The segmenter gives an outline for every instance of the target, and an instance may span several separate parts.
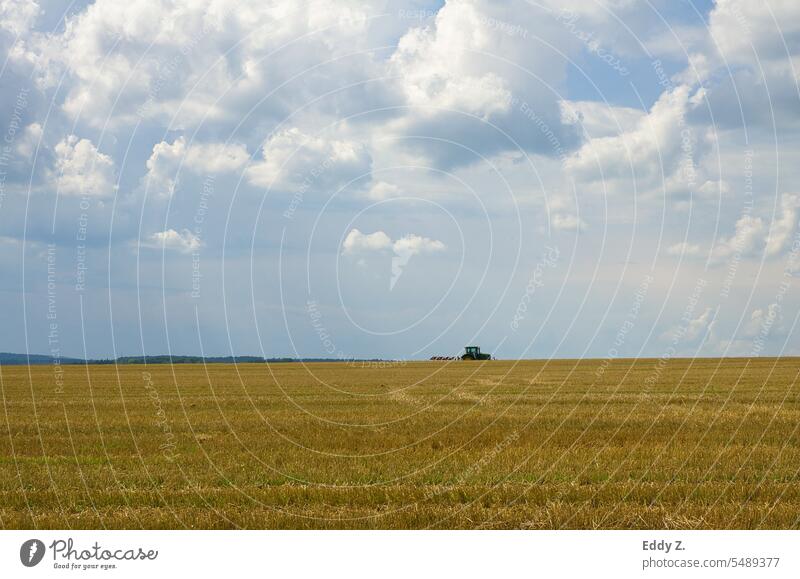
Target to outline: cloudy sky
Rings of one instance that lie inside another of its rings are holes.
[[[470,342],[502,357],[595,357],[800,354],[798,329],[800,257],[800,5],[794,0],[579,0],[567,12],[554,0],[412,2],[238,1],[236,10],[221,0],[99,0],[92,2],[0,0],[0,132],[0,351],[86,356],[173,354],[420,358],[454,353]]]

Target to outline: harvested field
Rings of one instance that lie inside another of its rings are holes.
[[[415,362],[383,368],[335,363],[314,364],[66,366],[62,385],[51,366],[0,368],[0,526],[7,528],[551,528],[797,528],[800,524],[800,395],[798,358],[672,360],[664,367],[655,360],[627,361]]]

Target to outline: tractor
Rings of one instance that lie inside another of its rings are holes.
[[[491,360],[492,358],[491,354],[481,353],[479,346],[465,346],[465,353],[461,357],[462,360]]]

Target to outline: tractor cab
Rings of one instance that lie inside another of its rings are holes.
[[[462,360],[491,360],[491,355],[489,354],[481,353],[479,346],[465,346],[465,354],[462,355]]]

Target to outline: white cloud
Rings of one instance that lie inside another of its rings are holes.
[[[796,195],[783,194],[781,197],[781,212],[779,217],[773,221],[766,242],[766,256],[772,256],[780,254],[787,246],[798,222],[798,208],[800,208],[800,196]]]
[[[381,251],[390,249],[398,256],[411,256],[423,253],[438,252],[447,248],[443,242],[414,234],[408,234],[393,241],[390,236],[380,230],[366,235],[354,227],[348,234],[343,243],[343,254],[350,254]]]
[[[704,34],[697,35],[688,42],[690,54],[689,65],[684,72],[675,76],[686,82],[702,83],[706,86],[711,111],[704,111],[704,123],[713,124],[718,128],[742,127],[745,122],[751,135],[761,129],[770,132],[777,126],[781,130],[798,127],[797,104],[797,71],[800,64],[800,5],[790,0],[755,2],[750,0],[721,0],[714,3],[708,17],[708,26],[702,28]]]
[[[711,332],[713,328],[713,319],[712,315],[713,311],[709,306],[701,315],[696,318],[691,320],[687,326],[685,336],[686,340],[693,342],[707,333],[705,332]]]
[[[163,141],[154,145],[151,155],[145,164],[148,170],[145,180],[145,188],[157,195],[171,195],[176,187],[179,170],[205,174],[215,174],[235,171],[243,167],[249,160],[247,149],[242,144],[228,143],[192,143],[187,145],[185,137],[179,137],[171,143]]]
[[[613,137],[622,133],[634,131],[645,116],[645,112],[639,109],[616,106],[609,106],[606,102],[588,101],[561,101],[560,105],[565,122],[573,124],[579,124],[591,138],[608,137]]]
[[[392,247],[394,254],[391,261],[390,291],[393,290],[396,284],[399,280],[406,266],[413,256],[422,253],[428,253],[442,251],[445,249],[445,245],[440,241],[424,237],[418,236],[414,234],[409,234],[399,239],[393,243]]]
[[[735,233],[732,237],[721,239],[713,248],[712,256],[715,260],[720,261],[724,260],[736,254],[743,255],[751,255],[763,245],[765,229],[762,219],[748,214],[743,216],[736,222],[735,229]]]
[[[202,172],[211,174],[218,173],[232,172],[241,168],[246,164],[250,157],[244,145],[232,143],[193,143],[188,148],[184,162],[185,166],[198,173]]]
[[[581,231],[586,229],[587,225],[584,220],[573,214],[563,213],[554,213],[552,217],[551,223],[554,229],[562,231]]]
[[[749,318],[739,330],[739,334],[733,339],[721,339],[713,335],[709,341],[713,347],[712,351],[719,355],[748,357],[759,356],[770,350],[776,354],[780,351],[785,355],[792,355],[797,352],[786,341],[786,329],[783,323],[782,306],[778,303],[771,303],[765,308],[755,308],[751,313]]]
[[[660,336],[661,341],[682,343],[685,347],[698,346],[698,340],[702,339],[715,340],[713,333],[716,322],[713,309],[708,307],[700,314],[694,318],[689,318],[674,326]],[[692,351],[685,348],[683,351],[687,353]]]
[[[352,254],[378,252],[390,249],[398,256],[410,256],[422,253],[430,253],[446,249],[445,244],[438,240],[410,233],[394,241],[384,231],[378,231],[366,234],[354,228],[346,236],[342,245],[342,254]]]
[[[177,183],[177,177],[176,173],[177,167],[186,152],[186,145],[184,139],[178,138],[171,144],[163,141],[154,145],[151,155],[146,163],[147,173],[145,180],[145,187],[148,192],[152,191],[155,195],[167,196],[172,195]]]
[[[392,249],[391,268],[391,275],[388,289],[393,290],[411,259],[416,255],[424,253],[432,253],[445,250],[446,246],[443,242],[414,234],[408,234],[394,241],[384,231],[379,231],[369,234],[365,234],[354,228],[348,233],[343,244],[343,255],[365,255],[369,253],[382,253],[387,254],[389,249]],[[355,263],[360,267],[365,267],[368,262],[362,257]]]
[[[505,5],[485,0],[447,1],[430,23],[420,24],[412,18],[397,17],[397,6],[343,0],[332,6],[324,0],[297,3],[242,0],[234,11],[222,0],[182,2],[98,0],[67,17],[63,31],[29,36],[17,59],[29,74],[35,70],[44,84],[60,83],[61,110],[70,118],[115,133],[143,121],[186,131],[198,125],[245,133],[238,137],[250,145],[294,110],[310,115],[315,125],[326,116],[381,109],[382,105],[410,104],[413,110],[381,113],[381,123],[401,119],[394,129],[403,134],[425,130],[414,122],[434,122],[428,129],[460,143],[475,127],[441,118],[427,106],[451,108],[484,118],[502,116],[499,125],[527,150],[551,151],[545,136],[519,109],[523,101],[559,138],[565,148],[573,147],[578,137],[560,123],[556,92],[566,77],[563,62],[554,66],[553,51],[531,50],[532,34],[561,50],[577,44],[553,26],[551,12],[520,0]],[[492,152],[515,147],[499,133],[471,144]],[[275,173],[268,165],[262,178],[256,170],[253,177],[261,184]],[[397,44],[393,54],[366,49]],[[326,97],[307,110],[303,106],[322,95]],[[239,124],[245,114],[251,122]],[[512,95],[522,100],[512,104]]]
[[[89,139],[80,139],[73,134],[61,140],[55,147],[56,161],[55,167],[58,189],[61,194],[101,197],[113,195],[115,189],[114,176],[115,164],[109,155],[101,154]]]
[[[770,334],[776,323],[780,323],[781,319],[781,309],[778,303],[770,303],[766,309],[758,308],[754,309],[744,329],[744,335],[748,337],[754,337],[760,335],[766,335]]]
[[[61,78],[64,69],[62,60],[63,54],[60,46],[52,41],[52,37],[36,33],[28,33],[20,36],[8,50],[8,61],[12,68],[20,73],[31,77],[38,88],[43,91],[55,87]]]
[[[663,93],[647,114],[636,120],[633,127],[616,135],[591,138],[575,153],[566,160],[566,169],[580,181],[589,182],[619,179],[626,179],[626,190],[630,190],[632,178],[639,187],[649,188],[662,185],[665,179],[672,179],[687,184],[693,177],[689,172],[695,169],[696,162],[702,151],[702,142],[687,123],[685,114],[697,104],[698,93],[692,94],[690,86],[682,85]]]
[[[547,206],[550,212],[550,224],[556,231],[583,231],[588,227],[585,221],[578,216],[577,207],[577,199],[563,193],[555,193],[547,199]]]
[[[752,63],[759,61],[765,64],[776,60],[786,64],[787,49],[796,51],[798,47],[797,41],[800,36],[800,4],[791,0],[781,0],[765,3],[748,0],[718,0],[709,15],[709,29],[710,35],[719,51],[729,63]]]
[[[702,255],[702,247],[698,244],[693,244],[686,242],[682,242],[672,245],[667,248],[667,254],[675,256],[683,256],[696,257]]]
[[[337,2],[335,8],[324,0],[297,3],[241,0],[233,11],[224,0],[202,0],[183,2],[98,0],[67,19],[62,33],[36,34],[16,56],[38,68],[39,75],[52,77],[52,67],[63,67],[68,73],[64,81],[66,95],[62,110],[97,127],[131,126],[141,119],[157,119],[180,129],[203,122],[231,120],[238,123],[240,111],[263,97],[265,93],[298,70],[307,70],[325,58],[356,50],[360,42],[366,42],[367,6],[353,1]],[[333,63],[325,70],[309,71],[305,79],[308,84],[339,78],[334,72],[338,63]],[[293,109],[292,93],[271,98],[271,103],[279,110]],[[365,66],[348,69],[344,62],[340,74],[368,74]]]
[[[365,145],[355,141],[344,139],[329,139],[319,136],[308,136],[296,127],[279,132],[272,136],[262,145],[262,160],[251,165],[247,171],[249,181],[254,185],[289,190],[328,189],[337,188],[354,179],[369,176],[372,164],[372,159]]]
[[[19,138],[16,148],[17,153],[26,160],[31,160],[36,149],[37,145],[40,141],[43,133],[42,126],[38,123],[31,123],[30,125],[26,126]]]
[[[687,46],[703,45],[708,37],[704,35],[694,42],[689,41],[683,45],[677,44],[678,49],[681,53],[678,59],[687,59],[687,67],[680,73],[673,75],[672,80],[678,83],[692,85],[700,83],[707,83],[712,75],[720,64],[717,58],[711,57],[705,52],[692,52],[687,56],[682,52],[688,49]],[[670,39],[675,42],[674,38]]]
[[[727,237],[722,237],[713,247],[711,258],[712,263],[717,265],[734,256],[745,257],[752,257],[763,251],[765,257],[774,257],[785,251],[789,246],[799,218],[800,199],[798,195],[782,194],[781,199],[780,212],[769,228],[766,226],[763,218],[749,213],[741,216],[736,222],[734,235]],[[689,257],[700,257],[706,254],[699,245],[686,242],[671,245],[667,250],[668,255],[681,255]]]
[[[22,35],[28,31],[39,14],[40,10],[38,3],[33,0],[0,0],[0,30],[4,30],[15,36]]]
[[[387,249],[392,246],[392,241],[390,237],[382,231],[378,231],[370,234],[364,234],[359,230],[354,228],[347,235],[343,243],[343,253],[350,254],[367,251],[377,251]]]
[[[706,180],[701,186],[697,188],[697,193],[703,196],[712,198],[720,196],[724,196],[730,193],[730,187],[726,181],[722,180]]]
[[[494,34],[476,1],[448,2],[438,11],[433,26],[414,27],[400,39],[397,49],[390,61],[396,71],[402,78],[402,87],[409,103],[413,106],[454,109],[484,117],[508,110],[511,94],[505,80],[493,72],[481,70],[477,64],[473,51],[490,51],[495,47]]]
[[[188,229],[184,229],[180,232],[173,229],[168,229],[164,231],[152,234],[141,246],[158,249],[162,248],[183,253],[191,253],[199,249],[202,245],[201,239]]]
[[[397,196],[400,192],[400,189],[397,185],[383,181],[377,181],[371,186],[367,194],[368,198],[378,201],[383,200]]]
[[[398,239],[392,244],[392,248],[396,255],[414,255],[425,252],[435,252],[444,250],[445,246],[441,241],[419,236],[414,234],[408,234]]]
[[[499,2],[485,0],[447,1],[431,20],[412,28],[400,39],[397,49],[390,59],[387,74],[397,78],[395,86],[409,108],[387,125],[390,132],[407,138],[400,145],[417,154],[417,161],[448,169],[480,162],[480,156],[491,157],[502,152],[534,152],[553,157],[572,150],[581,139],[574,126],[563,122],[559,102],[565,79],[564,55],[579,51],[578,41],[558,30],[553,11],[544,5],[518,0]],[[536,49],[532,48],[532,36],[537,38]]]

